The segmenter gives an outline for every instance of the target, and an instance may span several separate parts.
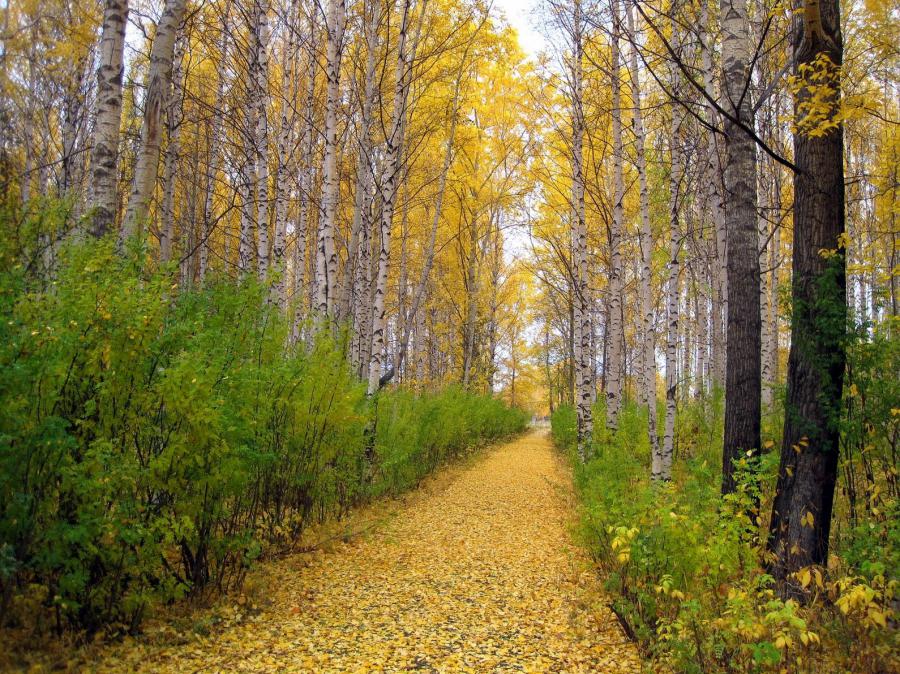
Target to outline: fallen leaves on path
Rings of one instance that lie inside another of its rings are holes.
[[[635,672],[641,670],[635,648],[624,637],[579,549],[571,542],[567,528],[572,514],[570,482],[544,435],[532,434],[488,453],[437,490],[427,490],[411,498],[390,521],[372,531],[367,537],[337,547],[332,553],[290,557],[270,567],[256,608],[249,605],[232,606],[233,617],[207,635],[168,647],[137,641],[116,647],[108,658],[90,668],[96,671],[199,672]]]

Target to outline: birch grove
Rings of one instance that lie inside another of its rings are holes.
[[[771,523],[764,569],[789,595],[805,597],[802,568],[828,568],[830,544],[858,535],[866,514],[891,511],[897,492],[892,374],[899,282],[896,10],[889,3],[750,0],[529,0],[527,12],[477,0],[26,0],[1,7],[0,96],[0,176],[9,285],[49,297],[80,263],[82,274],[101,273],[77,256],[104,250],[136,273],[135,303],[148,288],[165,288],[166,305],[212,322],[229,313],[208,308],[223,297],[254,297],[253,317],[267,316],[258,339],[278,341],[277,353],[333,366],[371,409],[365,472],[375,465],[379,401],[394,394],[425,396],[446,389],[501,397],[541,418],[572,418],[573,459],[586,474],[625,447],[656,494],[668,494],[714,451],[716,498],[757,527]],[[71,317],[86,330],[120,326],[118,314],[98,299],[95,318]],[[114,342],[71,360],[115,372]],[[44,327],[27,336],[43,344]],[[847,526],[830,528],[847,511]]]

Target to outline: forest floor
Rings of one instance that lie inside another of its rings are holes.
[[[182,630],[169,625],[149,626],[144,636],[101,649],[75,667],[92,671],[199,672],[639,672],[637,649],[625,638],[594,573],[570,533],[576,506],[568,472],[542,430],[486,452],[461,467],[449,468],[404,499],[393,502],[393,510],[364,533],[313,554],[296,554],[266,565],[251,580],[246,596],[226,601],[207,616],[208,630]]]

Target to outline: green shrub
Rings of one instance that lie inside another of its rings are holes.
[[[602,426],[602,404],[595,411],[595,448],[587,463],[581,464],[574,453],[575,417],[572,408],[558,409],[553,418],[554,439],[571,457],[582,508],[582,536],[612,595],[614,608],[650,660],[676,672],[750,672],[888,671],[897,664],[897,635],[890,626],[897,589],[896,565],[898,534],[896,499],[891,496],[889,467],[874,482],[883,485],[858,528],[840,531],[845,515],[839,515],[833,542],[834,560],[828,570],[806,569],[797,577],[812,592],[806,607],[782,599],[772,578],[765,573],[765,529],[778,463],[778,452],[767,452],[753,469],[743,461],[738,467],[738,493],[723,500],[720,494],[721,419],[703,416],[721,414],[722,406],[713,399],[682,403],[675,441],[681,449],[671,484],[653,485],[649,479],[649,451],[645,413],[628,401],[621,410],[618,433],[610,434]],[[868,408],[890,430],[890,406],[876,414],[894,394],[874,392]],[[887,441],[888,436],[870,432],[875,424],[869,423],[866,435],[873,466],[882,461],[873,444]],[[760,497],[760,519],[753,521],[746,515]],[[894,391],[894,381],[877,385]],[[862,396],[862,382],[852,395]],[[868,394],[878,387],[865,383]]]
[[[417,398],[406,391],[386,391],[376,396],[377,418],[373,453],[370,432],[373,402],[349,369],[339,345],[324,337],[311,346],[289,346],[289,322],[266,298],[266,290],[252,280],[209,279],[202,289],[185,290],[172,283],[174,269],[154,269],[138,244],[122,255],[112,240],[61,246],[51,282],[45,271],[23,262],[23,250],[7,240],[0,261],[0,536],[0,613],[7,623],[35,619],[61,629],[136,628],[148,607],[214,589],[226,590],[240,584],[249,565],[268,547],[292,540],[308,523],[338,514],[379,494],[407,489],[429,471],[474,444],[523,429],[525,415],[494,400],[451,389]]]
[[[577,417],[575,407],[568,405],[557,407],[551,416],[551,435],[557,447],[566,451],[575,451],[577,444]]]

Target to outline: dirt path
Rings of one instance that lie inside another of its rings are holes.
[[[490,452],[436,488],[414,496],[401,507],[394,518],[368,535],[312,560],[298,556],[274,565],[261,592],[269,604],[256,612],[237,606],[232,624],[212,629],[210,636],[167,647],[137,643],[117,649],[96,671],[259,672],[639,672],[636,650],[624,638],[580,552],[571,542],[568,527],[573,513],[569,480],[544,433],[534,433]]]

